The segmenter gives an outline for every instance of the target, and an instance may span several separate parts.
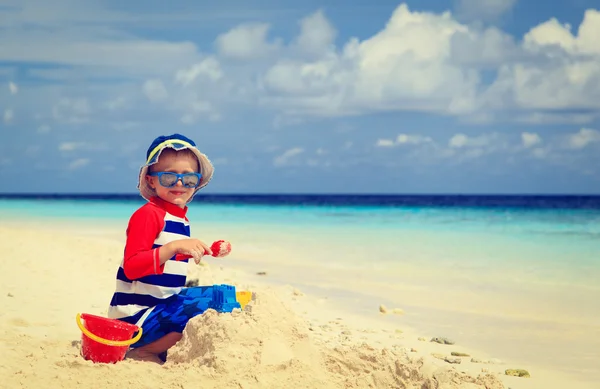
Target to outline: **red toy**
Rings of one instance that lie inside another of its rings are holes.
[[[231,251],[231,246],[230,242],[223,240],[220,240],[213,242],[210,248],[212,252],[212,257],[224,257],[228,255]],[[194,258],[195,263],[199,264],[202,258],[205,253],[201,253],[196,250],[194,250],[188,254],[177,254],[176,259],[178,260],[182,260],[186,258]]]
[[[219,240],[214,242],[211,246],[212,256],[215,257],[224,257],[228,255],[231,251],[231,246],[230,242],[223,240]]]

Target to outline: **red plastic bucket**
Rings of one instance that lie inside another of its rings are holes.
[[[92,361],[96,363],[115,363],[124,359],[126,353],[130,345],[138,341],[142,334],[142,328],[119,320],[111,319],[85,313],[76,315],[77,324],[82,332],[81,354],[84,359]],[[138,333],[135,338],[131,338],[136,331]],[[85,324],[82,324],[81,319],[83,319]]]

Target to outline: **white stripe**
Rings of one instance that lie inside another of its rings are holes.
[[[162,246],[172,241],[185,239],[189,239],[190,238],[186,235],[177,234],[169,232],[162,231],[154,242],[154,244]]]
[[[143,324],[146,319],[154,309],[156,307],[152,307],[146,311],[136,323],[136,324],[138,327],[142,327]]]
[[[180,292],[183,287],[164,287],[136,281],[132,283],[128,283],[117,279],[116,286],[116,293],[138,294],[141,295],[149,295],[156,298],[164,299]]]
[[[185,226],[189,226],[189,222],[184,219],[173,215],[167,212],[165,214],[164,220],[167,221],[179,222],[185,225]]]
[[[139,305],[121,305],[119,306],[109,306],[108,313],[108,317],[114,319],[118,319],[131,316],[148,307]]]
[[[187,262],[172,260],[168,260],[165,264],[163,273],[177,275],[187,276],[189,266]]]

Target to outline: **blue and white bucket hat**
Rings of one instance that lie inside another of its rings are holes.
[[[200,171],[202,176],[199,187],[194,191],[194,195],[201,189],[208,184],[212,177],[214,172],[214,168],[208,157],[197,149],[196,145],[191,139],[179,134],[173,134],[166,136],[160,136],[155,139],[147,150],[146,163],[141,167],[139,177],[138,188],[142,197],[148,200],[156,195],[155,191],[150,187],[145,178],[148,173],[148,167],[158,162],[161,152],[166,148],[171,148],[177,150],[190,149],[198,159]],[[192,200],[194,196],[192,196],[188,202]]]

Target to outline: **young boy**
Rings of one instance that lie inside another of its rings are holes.
[[[193,140],[178,134],[156,138],[147,151],[145,164],[140,171],[138,186],[140,193],[148,202],[133,213],[129,221],[123,260],[116,275],[116,290],[112,298],[108,312],[109,317],[140,326],[143,331],[141,339],[130,348],[127,358],[165,362],[166,351],[181,339],[183,330],[190,319],[203,313],[210,306],[213,296],[212,287],[185,288],[188,260],[193,257],[198,264],[204,254],[211,254],[210,246],[197,239],[191,239],[189,222],[186,216],[187,205],[198,191],[209,183],[213,175],[213,166],[207,157],[197,149]]]

